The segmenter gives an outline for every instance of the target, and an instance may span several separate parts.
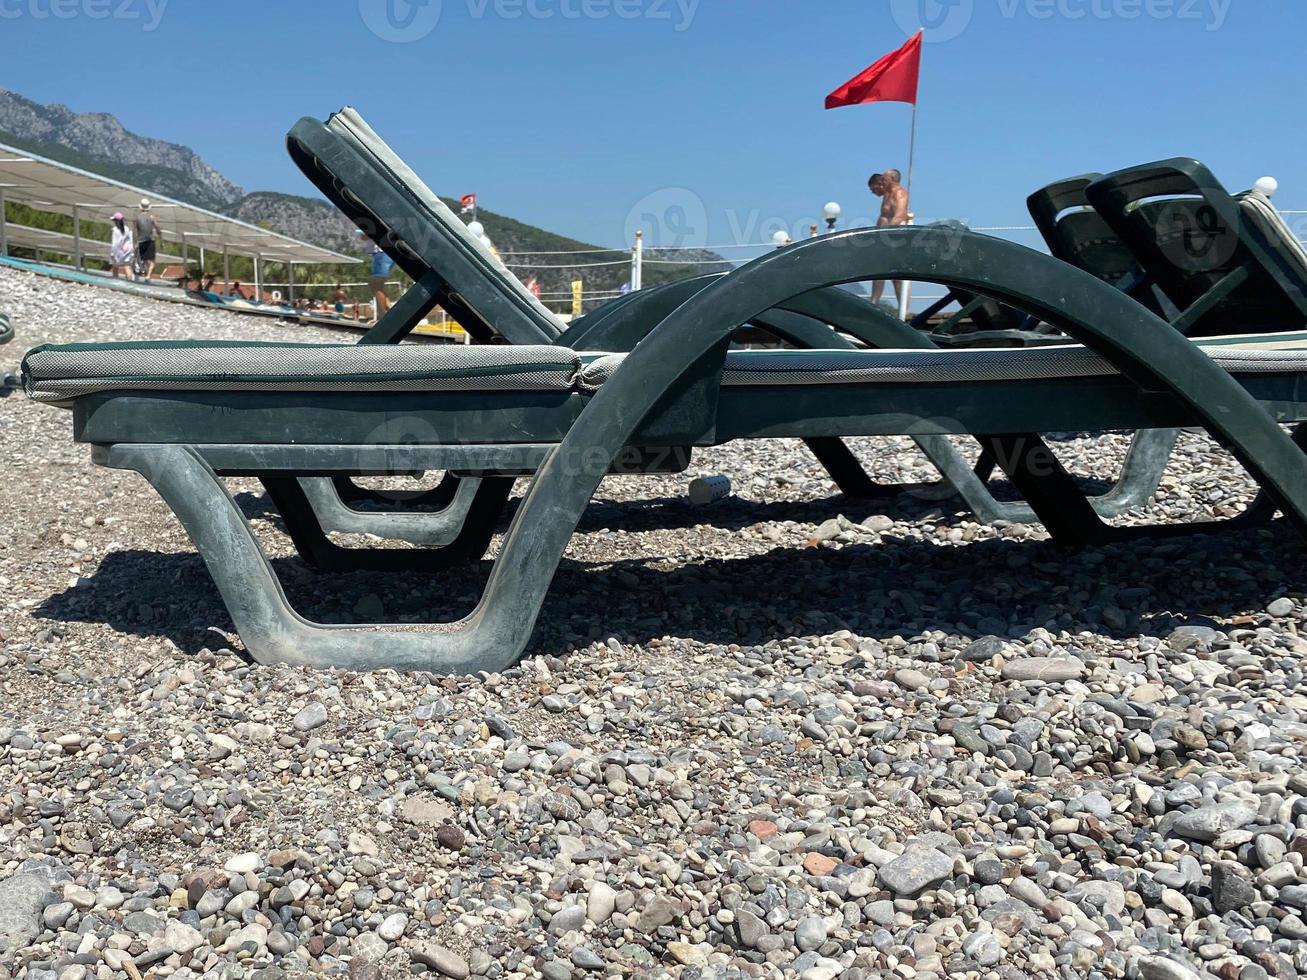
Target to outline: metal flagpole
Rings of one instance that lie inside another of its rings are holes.
[[[914,170],[915,166],[915,149],[917,133],[917,123],[918,107],[914,101],[913,106],[910,147],[909,171],[907,187],[910,199],[912,190]]]
[[[909,199],[909,211],[907,217],[907,224],[912,225],[914,218],[912,207],[912,191],[915,166],[915,152],[917,129],[918,106],[914,101],[913,106],[907,188]],[[912,288],[912,283],[908,281],[903,281],[899,307],[899,315],[901,320],[907,321],[911,298]]]

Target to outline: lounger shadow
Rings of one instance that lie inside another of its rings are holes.
[[[557,651],[600,604],[609,614],[586,634],[597,641],[613,634],[625,643],[646,644],[668,632],[704,643],[757,643],[849,629],[867,635],[917,635],[947,621],[959,636],[974,640],[986,635],[1018,636],[1039,625],[1075,633],[1088,630],[1123,639],[1145,632],[1161,636],[1186,623],[1217,625],[1210,617],[1227,618],[1266,604],[1253,576],[1229,576],[1216,591],[1196,594],[1185,579],[1160,568],[1151,573],[1145,602],[1127,607],[1125,622],[1113,625],[1080,605],[1051,610],[1047,598],[1064,584],[1066,554],[1052,546],[998,539],[974,542],[961,549],[921,540],[890,538],[840,549],[781,548],[748,558],[694,561],[671,569],[654,568],[638,558],[599,565],[570,559],[561,563],[551,602],[527,651]],[[220,595],[197,555],[124,549],[105,556],[86,583],[49,597],[33,610],[35,617],[54,622],[103,622],[122,634],[168,638],[187,654],[227,645],[213,630],[232,628]],[[294,560],[277,558],[271,564],[286,581],[288,599],[318,619],[347,622],[377,611],[395,618],[419,614],[455,618],[474,606],[490,562],[474,564],[447,585],[413,601],[410,582],[379,573],[356,573],[325,583]],[[1297,545],[1287,538],[1269,546],[1257,532],[1191,538],[1185,559],[1191,566],[1226,564],[1241,552],[1256,552],[1270,567],[1291,565]],[[1096,588],[1108,595],[1139,586],[1140,558],[1153,554],[1152,546],[1113,547],[1111,559],[1097,566]],[[924,607],[901,599],[904,574],[951,585],[929,592]],[[977,566],[989,569],[982,584],[973,579]],[[151,609],[150,619],[140,616],[143,604]]]

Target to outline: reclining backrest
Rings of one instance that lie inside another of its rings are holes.
[[[287,136],[287,150],[305,174],[346,216],[363,228],[413,280],[439,280],[439,302],[479,340],[499,339],[518,344],[549,343],[560,335],[564,324],[515,279],[352,109],[334,114],[326,124],[310,118],[301,119]]]
[[[1155,307],[1155,299],[1149,290],[1132,288],[1144,281],[1143,272],[1134,254],[1089,202],[1086,189],[1103,176],[1095,173],[1059,181],[1037,191],[1028,198],[1028,208],[1052,255],[1127,291],[1146,304]]]
[[[1027,198],[1028,209],[1052,255],[1121,289],[1159,315],[1165,315],[1134,254],[1090,204],[1085,190],[1103,175],[1095,173],[1067,179],[1045,186]],[[1015,309],[991,301],[970,312],[971,319],[980,330],[1006,330],[1020,327],[1027,317]]]
[[[332,116],[328,123],[329,129],[356,142],[361,149],[375,159],[381,167],[394,176],[432,218],[479,262],[487,275],[507,295],[515,299],[542,328],[557,337],[567,325],[543,304],[468,228],[371,128],[356,110],[347,106]]]
[[[1086,195],[1100,215],[1134,253],[1152,281],[1182,312],[1189,311],[1187,332],[1192,336],[1301,330],[1307,318],[1307,255],[1267,199],[1254,191],[1233,197],[1202,164],[1190,159],[1177,159],[1123,170],[1100,179],[1087,188]]]

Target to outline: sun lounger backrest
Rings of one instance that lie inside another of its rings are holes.
[[[1267,199],[1255,194],[1231,195],[1202,164],[1190,159],[1178,159],[1122,170],[1096,181],[1085,191],[1091,203],[1139,260],[1154,283],[1180,310],[1201,309],[1188,331],[1193,336],[1209,336],[1254,331],[1300,330],[1307,321],[1307,257]],[[1246,277],[1234,285],[1232,275]]]
[[[1074,265],[1109,283],[1125,288],[1143,279],[1142,270],[1135,256],[1118,235],[1093,208],[1086,195],[1087,188],[1103,176],[1095,172],[1051,184],[1028,197],[1028,208],[1051,253],[1055,257]],[[1151,307],[1156,304],[1148,290],[1140,290],[1136,297]]]
[[[419,201],[403,181],[355,138],[333,130],[318,120],[304,117],[287,135],[287,151],[303,172],[346,217],[367,232],[414,281],[434,282],[436,301],[480,342],[501,341],[516,344],[552,343],[558,334],[557,323],[544,317],[489,272],[485,258],[455,236]]]
[[[487,277],[496,283],[503,292],[514,299],[541,328],[556,338],[567,326],[553,313],[515,276],[503,264],[399,156],[372,129],[355,109],[347,107],[334,114],[327,122],[329,130],[354,142],[360,150],[372,158],[392,176],[436,224],[466,251],[479,265]]]

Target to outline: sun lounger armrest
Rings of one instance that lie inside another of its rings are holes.
[[[958,228],[858,229],[800,243],[758,259],[695,294],[652,331],[622,363],[585,411],[592,414],[615,410],[634,426],[648,416],[659,396],[719,354],[736,325],[811,291],[870,279],[909,279],[985,294],[1049,321],[1101,356],[1146,391],[1171,391],[1220,432],[1233,415],[1270,445],[1284,434],[1236,381],[1164,321],[1110,285],[1081,270],[1030,249]]]
[[[559,342],[574,349],[614,351],[629,351],[647,334],[651,326],[660,322],[687,299],[720,276],[702,276],[669,283],[630,294],[576,322],[560,337]]]

